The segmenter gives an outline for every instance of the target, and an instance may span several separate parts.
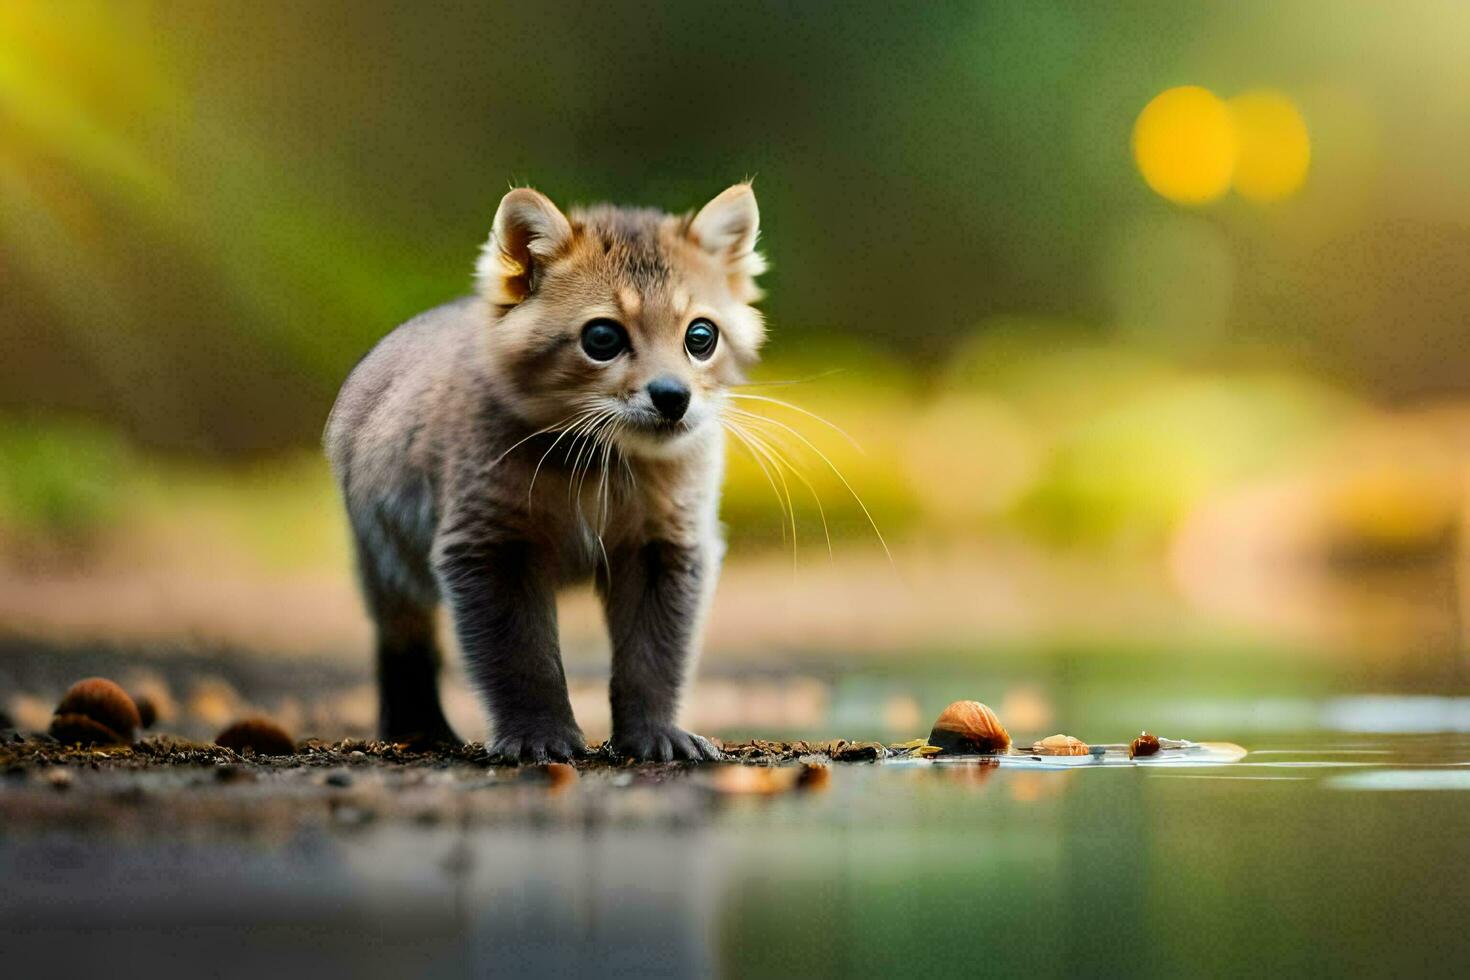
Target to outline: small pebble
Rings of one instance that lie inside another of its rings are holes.
[[[58,768],[48,769],[43,778],[52,787],[58,790],[67,790],[74,784],[74,777],[70,769]]]
[[[335,787],[350,787],[353,783],[353,779],[349,774],[342,772],[331,772],[324,778],[324,784]]]
[[[849,762],[858,761],[874,761],[884,758],[888,753],[887,749],[879,742],[857,742],[846,744],[832,753],[832,759],[839,761]]]

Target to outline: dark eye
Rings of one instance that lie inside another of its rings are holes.
[[[685,346],[690,355],[700,360],[704,360],[711,356],[716,346],[718,339],[718,329],[711,321],[701,318],[692,322],[686,331]]]
[[[583,327],[581,338],[582,348],[588,356],[598,361],[610,361],[628,347],[627,335],[621,325],[609,320],[599,319],[590,322]]]

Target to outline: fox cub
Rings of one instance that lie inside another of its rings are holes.
[[[439,702],[434,612],[441,599],[448,605],[469,676],[493,724],[492,754],[518,760],[568,759],[587,750],[572,713],[558,644],[555,593],[562,586],[592,579],[601,598],[611,639],[612,750],[646,760],[717,759],[712,743],[675,726],[679,699],[724,550],[717,513],[722,478],[726,392],[755,360],[764,336],[755,278],[765,267],[757,251],[758,210],[751,187],[739,183],[690,216],[601,205],[564,214],[546,196],[524,187],[505,194],[476,268],[476,294],[426,312],[393,330],[354,369],[334,404],[324,439],[354,535],[362,590],[375,625],[381,736],[393,740],[453,740]]]

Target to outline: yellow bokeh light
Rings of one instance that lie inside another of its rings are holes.
[[[1146,105],[1134,125],[1132,144],[1136,163],[1147,184],[1159,194],[1177,203],[1198,204],[1216,200],[1229,189],[1237,159],[1236,126],[1230,109],[1225,102],[1206,89],[1195,86],[1181,86],[1164,91]]]
[[[1256,201],[1273,201],[1288,197],[1300,188],[1305,180],[1311,160],[1311,145],[1305,121],[1293,102],[1282,93],[1263,89],[1233,97],[1228,103],[1237,134],[1238,152],[1233,181],[1234,189],[1244,197]]]

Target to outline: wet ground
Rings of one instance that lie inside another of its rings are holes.
[[[488,768],[470,759],[399,758],[350,743],[288,760],[241,760],[222,753],[154,761],[97,752],[31,765],[12,760],[0,792],[0,945],[17,975],[93,974],[166,976],[333,975],[886,976],[944,971],[1045,974],[1237,974],[1272,969],[1315,975],[1427,975],[1449,973],[1469,960],[1470,738],[1456,735],[1278,738],[1239,761],[1145,766],[1078,764],[1052,769],[896,757],[880,762],[830,764],[816,780],[801,762],[725,767],[585,765],[581,770]]]
[[[1075,661],[1029,658],[1013,672],[1052,713],[1043,730],[1122,740],[1146,723],[1167,735],[1238,743],[1248,749],[1130,765],[1125,758],[924,760],[908,749],[866,750],[863,719],[898,691],[921,702],[998,690],[1015,716],[1039,706],[1008,694],[1014,680],[913,664],[844,672],[834,684],[826,723],[856,737],[852,743],[726,741],[743,765],[633,767],[600,757],[572,767],[493,767],[477,747],[430,755],[362,741],[310,741],[297,756],[257,759],[156,734],[131,750],[75,750],[15,741],[0,750],[0,951],[14,975],[279,976],[671,976],[1120,975],[1447,975],[1469,963],[1470,698],[1386,681],[1337,683],[1298,676],[1269,690],[1241,689],[1205,667],[1145,683],[1127,660],[1104,676]],[[49,667],[10,668],[42,691]],[[234,683],[257,702],[268,700],[243,672]]]

